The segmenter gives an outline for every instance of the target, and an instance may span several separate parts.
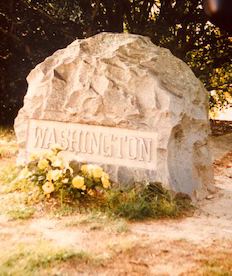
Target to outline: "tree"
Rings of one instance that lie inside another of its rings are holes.
[[[0,87],[1,91],[0,96],[0,124],[12,124],[13,120],[16,116],[19,109],[22,105],[23,96],[25,95],[27,86],[26,77],[32,68],[46,57],[50,55],[59,48],[65,47],[77,37],[83,38],[83,25],[79,19],[77,10],[74,17],[71,15],[65,17],[61,8],[53,5],[52,2],[46,1],[43,5],[36,1],[19,0],[8,0],[0,3]]]
[[[210,90],[215,89],[220,93],[222,102],[225,90],[231,93],[229,70],[231,70],[230,59],[230,46],[231,40],[229,34],[209,23],[203,11],[200,0],[96,0],[44,0],[43,2],[34,0],[6,0],[0,4],[0,86],[1,91],[0,98],[0,124],[12,122],[22,104],[22,99],[26,92],[26,83],[25,79],[31,69],[38,63],[58,49],[66,46],[77,38],[84,38],[103,31],[112,32],[127,32],[149,36],[155,44],[170,49],[172,53],[189,64],[197,76],[204,82],[206,89]]]

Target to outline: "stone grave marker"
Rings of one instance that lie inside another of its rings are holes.
[[[212,161],[208,143],[209,126],[207,105],[208,101],[207,92],[191,70],[184,62],[173,56],[169,50],[155,46],[149,38],[130,34],[122,34],[102,33],[87,39],[76,40],[66,48],[57,51],[34,68],[28,76],[28,90],[24,100],[24,104],[15,121],[15,129],[20,149],[18,164],[24,164],[31,153],[36,153],[42,149],[48,149],[55,143],[59,143],[64,151],[71,153],[81,159],[83,163],[93,163],[101,165],[110,175],[112,180],[117,181],[125,185],[130,185],[135,181],[159,181],[168,188],[177,192],[182,192],[198,198],[205,196],[213,184]]]

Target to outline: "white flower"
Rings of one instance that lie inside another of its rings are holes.
[[[56,158],[55,157],[52,161],[52,166],[56,167],[60,167],[62,170],[65,166],[64,165],[63,159],[62,161],[62,158],[58,157],[57,155]]]
[[[46,177],[48,181],[56,181],[63,176],[62,170],[57,169],[55,170],[51,170],[47,173]]]
[[[47,168],[49,164],[49,162],[45,159],[43,159],[39,161],[37,166],[38,166],[39,169],[43,170]]]

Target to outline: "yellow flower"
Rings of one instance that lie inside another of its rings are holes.
[[[104,172],[102,174],[103,179],[104,178],[109,179],[109,174]]]
[[[82,165],[81,170],[83,174],[87,174],[88,172],[88,165]]]
[[[62,175],[62,170],[57,169],[55,170],[51,170],[47,173],[46,177],[48,181],[53,181],[51,180],[55,181],[62,177],[63,173]]]
[[[103,172],[101,179],[103,187],[105,188],[109,188],[110,186],[109,175],[107,173]]]
[[[38,155],[34,154],[31,154],[29,159],[31,160],[29,161],[34,161],[38,159],[39,158]]]
[[[19,179],[24,179],[28,177],[32,174],[28,169],[27,167],[23,169],[20,174]]]
[[[88,164],[90,165],[85,165],[83,166],[87,166],[89,176],[96,178],[101,178],[103,172],[102,168],[92,164]],[[84,167],[85,172],[86,171],[86,167]]]
[[[47,168],[49,164],[47,160],[45,159],[43,159],[39,161],[38,164],[38,168],[42,170]]]
[[[48,181],[52,181],[52,170],[51,170],[47,173],[46,178]]]
[[[88,193],[90,196],[94,196],[94,192],[91,188],[89,191],[88,189]]]
[[[108,179],[107,178],[103,178],[102,181],[103,187],[105,188],[109,188],[110,187],[110,183]]]
[[[45,194],[49,194],[54,191],[54,187],[53,183],[52,183],[48,181],[42,186],[42,188]]]
[[[79,189],[86,190],[86,186],[84,184],[84,178],[80,176],[75,176],[77,177],[73,178],[72,183],[75,188]]]
[[[96,167],[98,166],[94,167],[92,173],[93,171],[93,177],[96,178],[101,178],[102,177],[103,169],[100,167]]]

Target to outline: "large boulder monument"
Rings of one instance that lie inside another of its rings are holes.
[[[155,181],[162,182],[165,187],[176,192],[185,193],[195,198],[203,198],[212,187],[213,181],[212,161],[208,142],[209,126],[207,105],[208,101],[207,93],[202,84],[187,65],[182,61],[171,54],[169,50],[155,46],[149,38],[137,35],[126,34],[101,33],[87,39],[76,40],[66,48],[57,51],[34,68],[28,76],[28,90],[24,100],[24,104],[15,121],[15,129],[20,149],[18,164],[24,164],[31,153],[36,153],[42,149],[48,149],[55,143],[59,143],[64,151],[76,156],[84,163],[100,164],[110,175],[111,179],[124,185],[130,185],[135,181]]]

